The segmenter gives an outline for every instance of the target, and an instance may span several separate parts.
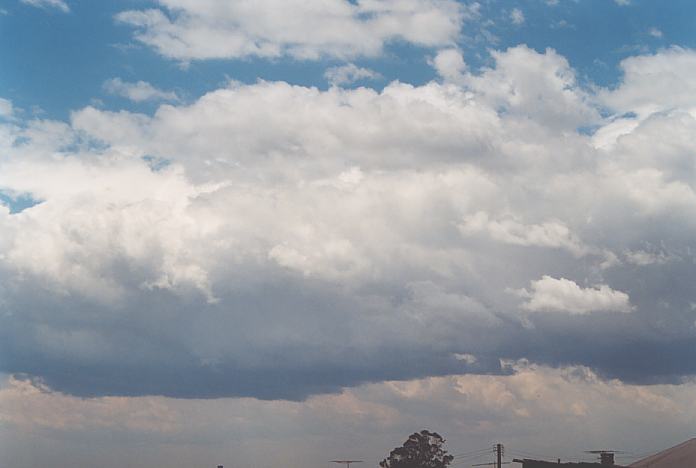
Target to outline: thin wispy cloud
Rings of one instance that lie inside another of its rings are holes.
[[[649,35],[656,38],[661,38],[663,37],[663,33],[659,29],[655,27],[651,27],[648,31]]]
[[[514,8],[510,13],[510,20],[513,24],[517,25],[521,25],[525,22],[525,18],[524,14],[521,9],[517,8]]]
[[[349,85],[361,80],[374,80],[382,77],[379,73],[364,67],[359,67],[352,63],[327,69],[324,75],[330,84],[339,86],[342,85]]]
[[[110,94],[120,96],[136,102],[151,101],[174,101],[178,100],[177,93],[170,91],[164,91],[156,88],[149,83],[144,81],[130,82],[126,82],[119,78],[112,78],[103,83],[104,90]]]
[[[0,98],[0,118],[9,118],[13,116],[14,112],[14,107],[11,101],[7,99]]]
[[[65,13],[69,12],[70,8],[68,4],[65,0],[20,0],[21,3],[35,7],[47,10],[58,10]]]

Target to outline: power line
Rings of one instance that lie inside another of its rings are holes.
[[[512,455],[516,455],[526,457],[533,457],[540,460],[556,460],[560,457],[555,456],[545,455],[541,455],[537,453],[533,453],[522,450],[514,449],[507,449]]]
[[[466,458],[458,459],[456,463],[451,464],[450,466],[457,466],[466,465],[474,461],[478,460],[482,458],[490,455],[494,453],[492,450],[490,450],[483,453],[477,455],[473,455]]]
[[[496,461],[491,463],[483,463],[471,465],[474,467],[483,466],[494,466],[497,468],[502,468],[502,464],[508,464],[511,462],[502,462],[503,452],[504,454],[504,449],[503,444],[497,443],[494,447],[493,452],[496,456]]]
[[[490,448],[484,448],[486,449],[482,449],[474,450],[453,455],[453,456],[456,460],[456,458],[465,457],[471,455],[483,453],[491,453],[493,450]]]

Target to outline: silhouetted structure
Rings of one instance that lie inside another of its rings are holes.
[[[589,451],[586,453],[592,453],[599,454],[600,458],[600,464],[603,465],[614,465],[614,452],[608,451]]]
[[[633,463],[628,467],[635,468],[691,468],[696,467],[696,437],[678,445]]]
[[[613,455],[611,458],[605,457],[603,462],[599,463],[583,462],[576,462],[561,463],[560,461],[554,462],[529,459],[514,459],[513,462],[520,463],[522,464],[522,468],[557,468],[561,467],[566,468],[597,468],[605,466],[612,466],[615,468],[624,468],[613,463]],[[612,463],[608,463],[610,459]]]
[[[333,460],[331,461],[332,463],[345,464],[346,466],[346,468],[350,468],[350,465],[353,463],[361,463],[364,461],[362,460]]]

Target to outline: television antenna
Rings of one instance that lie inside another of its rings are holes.
[[[346,468],[350,468],[350,465],[353,463],[361,463],[364,461],[362,460],[331,460],[332,463],[343,464],[347,465],[346,466]]]

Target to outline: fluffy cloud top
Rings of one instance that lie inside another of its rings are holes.
[[[634,112],[643,118],[658,112],[666,112],[679,109],[692,112],[696,104],[696,79],[692,78],[696,72],[696,57],[693,51],[675,47],[654,54],[627,58],[621,62],[621,68],[624,72],[626,84],[614,92],[606,91],[601,94],[605,103],[615,109],[625,112]]]
[[[432,64],[438,73],[443,79],[454,82],[460,82],[463,78],[463,74],[466,69],[466,65],[463,59],[461,52],[456,49],[451,48],[439,51],[432,61]]]
[[[525,310],[537,311],[567,312],[573,314],[583,314],[595,311],[610,311],[629,312],[631,308],[628,295],[620,291],[616,291],[605,285],[599,285],[598,287],[582,288],[573,281],[564,278],[556,279],[549,276],[544,276],[540,280],[532,281],[531,292],[524,290],[521,294],[529,299],[523,306]]]
[[[136,39],[152,47],[163,56],[183,61],[216,58],[235,58],[252,56],[267,57],[291,56],[300,59],[317,59],[323,56],[346,58],[361,56],[374,56],[381,53],[386,43],[397,40],[428,47],[447,45],[455,42],[467,11],[461,4],[453,0],[361,0],[354,2],[343,0],[316,0],[310,1],[288,0],[236,1],[216,0],[193,1],[185,0],[158,0],[162,8],[126,11],[119,14],[116,20],[137,27]]]
[[[598,112],[589,104],[587,95],[577,84],[575,74],[566,59],[552,50],[548,50],[543,54],[539,54],[524,46],[519,46],[504,52],[493,52],[496,66],[478,75],[468,75],[466,82],[467,86],[485,97],[488,105],[504,112],[527,116],[532,120],[549,128],[564,129],[575,129],[580,126],[598,122]]]
[[[674,382],[696,373],[693,289],[696,201],[692,174],[695,120],[689,108],[666,108],[661,78],[651,86],[640,73],[627,73],[622,85],[599,96],[606,103],[615,103],[617,115],[606,120],[595,106],[597,96],[579,86],[567,61],[551,49],[541,53],[524,46],[494,53],[495,63],[476,74],[456,65],[458,79],[415,86],[394,81],[382,90],[331,88],[325,91],[281,82],[232,83],[189,104],[163,104],[152,115],[85,108],[73,113],[69,122],[42,121],[4,122],[0,127],[0,189],[41,202],[16,214],[0,206],[0,350],[3,372],[32,377],[57,390],[82,396],[155,394],[182,397],[249,396],[266,399],[301,399],[364,383],[469,373],[500,374],[514,372],[500,360],[525,358],[550,365],[581,364],[602,375],[637,382]],[[648,69],[673,69],[681,89],[688,89],[693,51],[670,51],[636,59]],[[660,109],[616,131],[636,86]],[[578,129],[579,125],[598,125],[603,144]],[[532,285],[525,303],[504,292]],[[384,7],[390,15],[397,3],[363,3],[345,8]],[[637,252],[658,252],[662,261],[649,261]],[[589,289],[563,278],[586,278]],[[552,309],[560,313],[528,313]]]

